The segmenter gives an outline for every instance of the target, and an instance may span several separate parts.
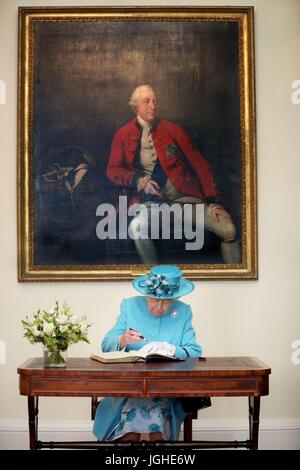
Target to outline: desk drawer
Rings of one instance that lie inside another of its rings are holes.
[[[223,378],[217,379],[213,378],[201,379],[177,379],[172,378],[172,380],[164,379],[157,379],[147,383],[147,395],[156,394],[160,393],[161,395],[168,396],[197,396],[197,394],[201,395],[216,396],[228,396],[253,394],[256,390],[256,380],[249,378]]]
[[[31,382],[31,394],[36,394],[42,396],[91,396],[96,394],[99,396],[131,396],[142,393],[143,385],[142,380],[114,379],[97,379],[89,380],[65,378],[60,378],[56,377],[50,378],[49,377],[45,380],[41,377],[32,377]]]

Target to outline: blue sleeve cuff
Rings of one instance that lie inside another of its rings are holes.
[[[180,346],[176,346],[175,356],[181,359],[184,359],[188,357],[188,355],[186,351],[187,350],[185,350],[181,347]]]
[[[200,346],[196,345],[192,348],[190,347],[185,347],[185,348],[178,346],[176,347],[176,351],[175,353],[176,357],[180,358],[181,359],[185,359],[189,357],[201,357],[202,353],[202,349]]]
[[[119,343],[119,337],[112,337],[103,341],[101,347],[103,352],[107,352],[116,351],[120,350]]]

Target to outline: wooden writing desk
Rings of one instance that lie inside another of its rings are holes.
[[[28,397],[30,450],[47,447],[56,448],[94,448],[102,444],[97,442],[83,443],[49,443],[38,441],[38,397],[46,396],[57,397],[103,397],[107,396],[126,397],[223,397],[245,396],[249,398],[249,441],[193,441],[193,448],[244,447],[254,450],[258,448],[259,417],[260,409],[260,396],[268,395],[269,375],[271,371],[269,367],[256,358],[250,357],[208,357],[205,361],[191,358],[183,362],[164,362],[104,364],[87,358],[72,358],[68,359],[66,368],[43,368],[42,358],[34,358],[27,361],[18,368],[20,388],[20,394]],[[191,430],[184,440],[192,441]]]

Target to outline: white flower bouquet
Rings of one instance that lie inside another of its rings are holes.
[[[38,343],[42,343],[48,351],[47,360],[48,365],[64,364],[65,360],[61,352],[67,350],[70,345],[82,341],[89,343],[88,336],[88,328],[92,325],[87,322],[87,316],[78,317],[74,316],[69,305],[65,302],[61,305],[57,300],[49,311],[38,309],[33,315],[32,321],[27,317],[22,322],[24,329],[24,336],[28,339],[31,344]]]

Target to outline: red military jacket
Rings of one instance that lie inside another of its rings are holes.
[[[208,197],[217,197],[218,191],[212,173],[210,166],[201,153],[195,146],[187,134],[180,126],[165,120],[160,120],[155,126],[151,133],[157,155],[163,169],[168,178],[177,189],[184,194],[196,197],[202,200]],[[107,176],[110,181],[117,185],[129,188],[134,188],[136,181],[137,171],[134,167],[137,149],[141,138],[142,130],[136,118],[119,129],[114,136],[112,143],[107,169]]]

